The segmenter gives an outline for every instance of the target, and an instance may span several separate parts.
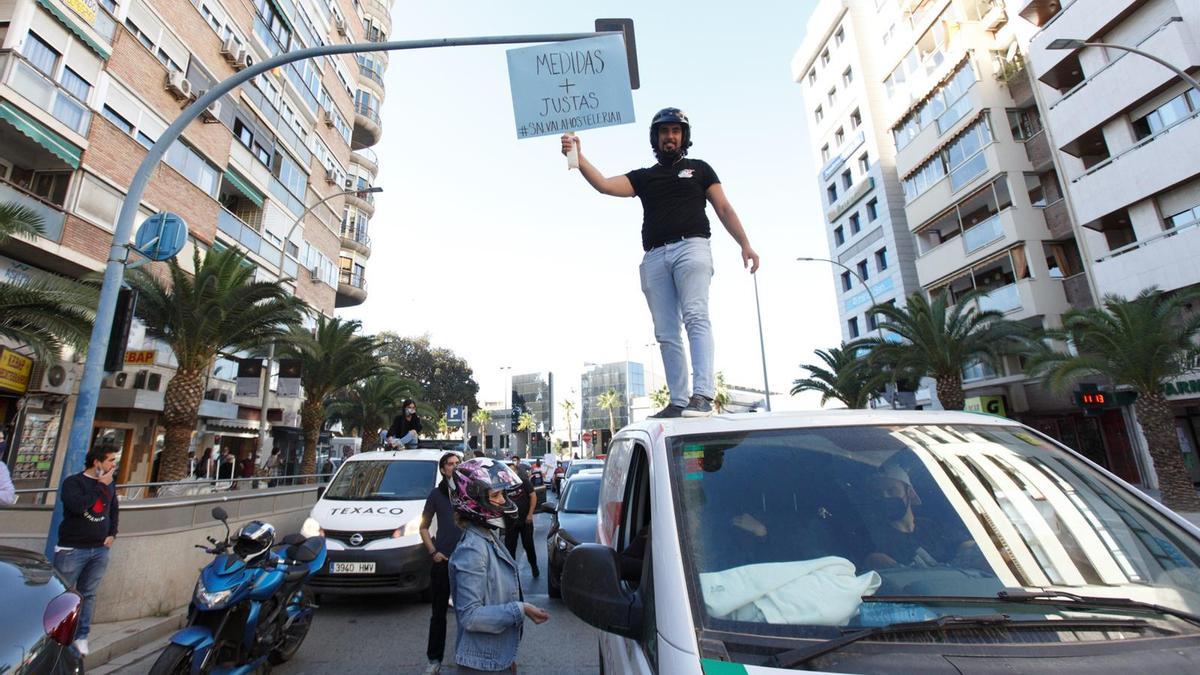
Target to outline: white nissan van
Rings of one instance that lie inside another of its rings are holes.
[[[438,461],[444,452],[440,450],[369,451],[351,456],[343,463],[310,512],[310,518],[326,538],[328,554],[325,569],[310,579],[309,586],[317,593],[332,594],[421,593],[429,587],[430,558],[419,537],[420,520],[426,497],[439,480]],[[435,521],[430,533],[437,531]]]
[[[597,544],[580,544],[567,556],[562,579],[562,596],[575,614],[598,629],[602,673],[725,674],[809,671],[847,673],[1200,673],[1200,530],[1089,460],[1012,420],[968,413],[885,411],[824,411],[807,413],[720,415],[705,419],[648,420],[622,429],[611,444],[600,491]]]

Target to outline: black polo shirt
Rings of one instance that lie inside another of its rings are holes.
[[[634,170],[626,174],[643,205],[644,217],[641,234],[643,249],[647,250],[684,237],[710,237],[711,233],[705,210],[707,189],[720,181],[712,167],[702,160],[683,158],[669,167],[658,164],[652,167]]]

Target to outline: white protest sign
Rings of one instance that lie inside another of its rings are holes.
[[[529,138],[635,122],[626,51],[621,34],[613,34],[597,37],[509,50],[507,56],[516,128],[518,138]]]

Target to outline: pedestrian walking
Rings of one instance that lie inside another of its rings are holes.
[[[216,462],[213,456],[213,447],[206,447],[199,461],[196,463],[195,472],[196,477],[200,479],[211,479],[216,477]]]
[[[273,448],[265,466],[267,476],[269,476],[268,487],[275,487],[278,481],[277,480],[280,471],[281,461],[281,450],[278,448]]]
[[[526,616],[538,625],[548,620],[549,615],[545,610],[523,601],[516,564],[499,540],[497,531],[505,528],[505,515],[516,513],[517,507],[508,496],[508,491],[520,483],[519,477],[502,463],[491,459],[472,459],[459,465],[454,473],[451,500],[463,534],[450,560],[449,567],[450,585],[456,611],[457,638],[454,657],[460,673],[515,671],[516,659]]]
[[[88,637],[98,589],[107,568],[110,549],[118,532],[119,507],[113,484],[118,453],[112,446],[99,446],[91,449],[86,455],[84,472],[67,477],[63,482],[60,496],[63,506],[63,519],[59,527],[53,565],[67,583],[81,595],[82,601],[75,638],[74,646],[81,655],[88,655]]]
[[[579,138],[570,134],[560,137],[563,155],[577,149],[580,172],[588,183],[600,193],[620,197],[640,197],[644,214],[641,236],[644,255],[640,267],[641,287],[650,311],[663,362],[670,393],[669,403],[652,418],[711,416],[716,389],[713,373],[714,344],[708,310],[709,287],[713,271],[709,222],[705,212],[705,202],[710,203],[724,227],[740,247],[743,264],[754,274],[760,263],[713,167],[701,160],[687,158],[688,148],[692,145],[690,121],[685,113],[677,108],[665,108],[656,113],[650,125],[650,140],[657,162],[653,167],[634,170],[620,176],[606,177],[584,158]],[[687,361],[681,337],[681,325],[686,328],[692,365],[692,388],[688,387]]]
[[[222,447],[218,458],[216,479],[223,481],[232,481],[235,473],[236,458],[232,454],[228,447]]]
[[[453,508],[450,497],[450,489],[455,470],[461,461],[455,453],[446,452],[439,460],[440,483],[428,494],[423,511],[419,534],[432,559],[431,576],[432,607],[427,646],[428,667],[426,673],[431,675],[440,672],[445,650],[447,613],[450,598],[449,563],[462,533],[455,521]],[[430,535],[429,529],[436,517],[436,539]]]
[[[11,505],[16,503],[17,499],[15,491],[15,487],[11,479],[11,475],[2,455],[0,455],[0,505]]]
[[[534,530],[533,517],[538,501],[537,494],[530,478],[530,473],[520,462],[518,456],[514,455],[510,458],[510,466],[519,477],[519,487],[509,492],[518,510],[506,524],[505,537],[505,546],[515,562],[517,558],[517,544],[520,539],[530,566],[532,576],[537,579],[540,574],[534,540]]]
[[[402,448],[417,445],[418,435],[423,429],[417,411],[415,402],[411,399],[406,399],[402,406],[403,413],[395,417],[391,426],[388,431],[388,446]]]

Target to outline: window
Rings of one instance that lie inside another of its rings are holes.
[[[903,149],[923,130],[936,122],[939,135],[947,131],[973,109],[973,105],[966,95],[976,81],[975,71],[968,61],[962,65],[947,82],[932,93],[927,101],[908,114],[892,129],[893,139],[898,149]]]
[[[974,192],[918,229],[916,233],[920,254],[924,254],[943,243],[962,235],[964,252],[971,253],[1001,239],[1004,233],[998,214],[1013,205],[1006,178],[1002,175],[990,184]]]
[[[263,146],[255,141],[252,151],[256,158],[265,166],[271,166],[271,153]]]
[[[65,66],[59,79],[61,84],[68,92],[81,101],[87,102],[92,89],[92,85],[70,68]]]
[[[1042,131],[1042,123],[1036,107],[1027,109],[1019,110],[1009,109],[1007,114],[1013,138],[1017,141],[1026,141]]]
[[[831,184],[827,186],[827,196],[829,204],[831,205],[836,202],[838,193],[836,184]]]
[[[114,109],[108,105],[104,105],[102,109],[102,115],[120,129],[128,134],[132,134],[134,129],[133,124],[118,113]]]
[[[848,67],[842,74],[842,80],[844,87],[848,87],[853,81],[853,72],[852,67]]]
[[[870,313],[865,314],[867,330],[869,331],[873,331],[877,329],[878,319],[878,315],[872,312],[868,312]]]
[[[815,68],[809,71],[808,76],[808,82],[811,87],[816,84],[817,74]]]
[[[288,51],[291,46],[291,33],[287,23],[283,18],[282,14],[271,0],[253,0],[259,16],[255,17],[254,31],[268,48],[278,47],[279,51]]]
[[[906,201],[910,203],[949,174],[951,189],[956,191],[987,170],[986,156],[981,150],[993,140],[988,118],[984,117],[979,120],[936,155],[903,180]]]
[[[845,241],[845,236],[843,226],[839,226],[834,229],[833,233],[834,235],[835,245],[839,246],[844,245]]]
[[[820,149],[821,159],[822,162],[828,162],[830,157],[830,147],[827,143]]]
[[[864,153],[858,157],[858,164],[859,170],[862,175],[868,174],[870,170],[869,153]]]
[[[832,108],[835,104],[837,91],[835,86],[828,91],[827,96],[828,102]]]
[[[881,249],[875,252],[875,259],[877,271],[882,272],[888,268],[887,252],[886,249]]]
[[[32,65],[45,74],[53,78],[61,54],[44,41],[35,33],[30,31],[26,37],[22,46],[21,52]]]
[[[868,222],[874,222],[878,217],[878,199],[871,199],[866,205],[866,210]]]
[[[835,45],[839,46],[844,43],[845,38],[845,34],[844,27],[839,27],[834,36],[835,41]]]
[[[821,53],[820,57],[821,65],[824,66],[828,65],[830,61],[830,52],[828,48]]]
[[[856,109],[850,113],[850,120],[851,128],[855,129],[859,128],[862,124],[862,118],[861,113],[859,109]]]
[[[1026,189],[1032,205],[1036,208],[1042,208],[1058,201],[1062,198],[1061,189],[1059,185],[1057,175],[1053,169],[1042,174],[1025,174]]]
[[[176,141],[168,148],[165,158],[166,163],[173,167],[187,179],[206,193],[215,198],[217,195],[220,173],[217,168],[208,162],[197,152],[180,141]]]
[[[843,189],[848,191],[853,185],[852,173],[850,169],[848,169],[842,173],[841,178],[842,185]]]
[[[1156,134],[1199,111],[1200,113],[1200,95],[1194,89],[1190,89],[1175,97],[1148,114],[1132,122],[1136,139],[1141,140]]]
[[[848,331],[851,338],[856,338],[860,336],[860,332],[857,317],[852,317],[847,321]]]
[[[844,128],[840,127],[835,131],[834,142],[836,146],[840,147],[844,143],[845,139],[845,135]]]
[[[823,118],[823,110],[822,106],[818,106],[814,112],[815,121],[818,123],[822,122]]]
[[[253,147],[253,135],[247,126],[243,123],[241,119],[235,119],[233,134],[243,146],[249,149]]]
[[[848,220],[850,231],[852,235],[857,234],[861,231],[861,221],[859,213],[855,212]]]
[[[842,286],[843,291],[847,291],[851,290],[852,286],[852,277],[851,272],[847,271],[841,274]]]
[[[863,260],[858,263],[856,267],[860,277],[865,281],[870,278],[869,275],[869,268],[867,260]]]

